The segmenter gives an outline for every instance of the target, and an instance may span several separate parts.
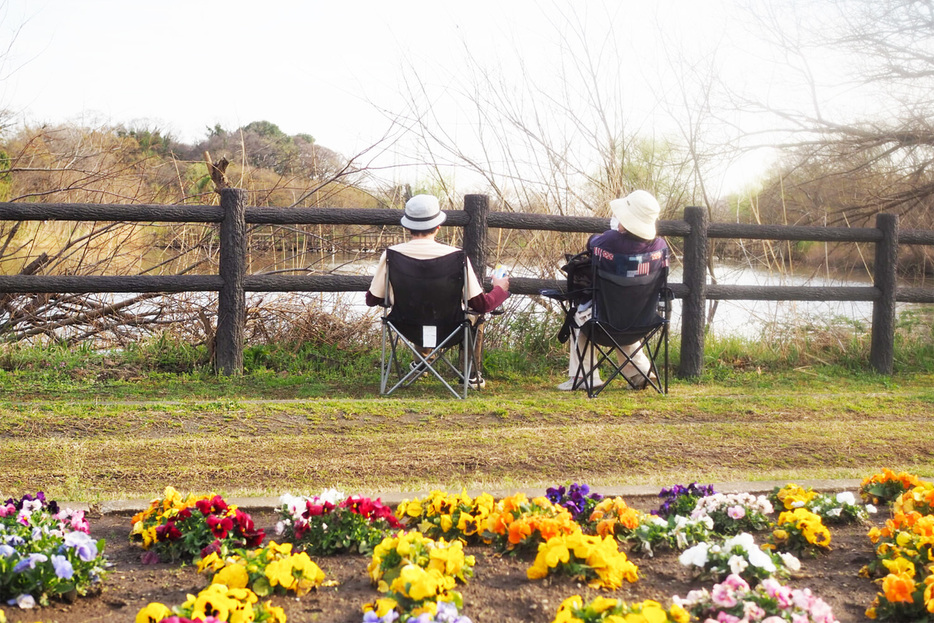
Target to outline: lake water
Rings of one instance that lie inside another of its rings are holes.
[[[855,323],[871,326],[872,302],[730,301],[710,302],[707,309],[716,304],[711,331],[718,336],[733,335],[753,339],[766,335],[787,333],[793,329],[807,326],[826,327],[831,323],[851,325]],[[717,283],[722,285],[767,286],[781,285],[792,286],[871,286],[869,274],[835,274],[805,266],[789,271],[778,272],[732,262],[719,262],[715,268]],[[313,264],[316,272],[331,272],[341,274],[372,275],[377,257],[374,255],[352,257],[332,256],[318,257],[305,265]],[[351,309],[358,313],[373,313],[365,307],[362,293],[343,293],[339,297],[342,307]],[[538,313],[555,313],[537,304],[530,297],[514,297],[506,302],[509,310],[526,310],[530,304]],[[674,332],[679,332],[681,324],[681,301],[674,300],[672,325]],[[671,283],[680,283],[682,279],[680,268],[674,267],[670,279]],[[522,272],[513,269],[512,276],[522,276]],[[899,304],[899,310],[912,307],[908,304]],[[322,300],[331,300],[326,294],[321,294]],[[561,274],[556,271],[554,277],[559,278]]]

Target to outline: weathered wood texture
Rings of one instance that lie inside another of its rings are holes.
[[[894,365],[894,343],[896,319],[896,292],[897,288],[896,271],[898,256],[898,215],[888,214],[879,214],[875,223],[883,238],[875,245],[873,284],[880,294],[873,304],[870,364],[875,371],[881,374],[892,374]]]
[[[684,239],[683,262],[683,284],[686,289],[682,305],[682,326],[681,363],[678,374],[686,378],[696,378],[702,373],[705,332],[705,303],[707,296],[706,271],[708,252],[708,240],[707,236],[708,222],[706,209],[699,207],[687,207],[685,211],[685,220],[689,227],[689,231]]]
[[[225,215],[220,227],[220,245],[219,272],[222,282],[219,293],[215,352],[215,366],[218,372],[225,375],[233,375],[242,373],[245,326],[245,297],[244,282],[246,274],[246,236],[245,207],[246,191],[234,188],[223,188],[219,190],[221,197],[221,205]]]
[[[882,374],[892,372],[895,302],[934,303],[934,288],[896,287],[895,274],[899,245],[934,245],[934,230],[898,230],[897,218],[881,214],[874,228],[817,227],[708,223],[705,208],[688,207],[683,221],[658,221],[659,235],[684,238],[682,283],[670,284],[676,298],[682,299],[681,357],[680,376],[695,377],[702,374],[706,301],[712,300],[870,301],[874,304],[871,367]],[[246,207],[246,192],[236,189],[221,189],[221,206],[195,205],[159,205],[16,203],[0,202],[0,221],[38,220],[220,223],[221,257],[219,275],[139,276],[55,276],[27,274],[0,276],[0,295],[17,293],[166,292],[218,291],[219,297],[216,361],[219,372],[229,374],[241,371],[245,292],[299,291],[304,292],[366,291],[370,277],[338,275],[245,275],[246,225],[355,225],[398,226],[400,209]],[[874,245],[874,285],[865,287],[737,286],[707,284],[707,267],[710,239],[749,239],[857,243]],[[595,233],[605,230],[606,218],[517,213],[490,212],[486,195],[467,195],[464,210],[448,210],[445,226],[464,227],[464,247],[479,273],[486,273],[488,229],[519,229]],[[537,296],[542,289],[562,289],[564,281],[515,277],[511,279],[511,290],[518,295]]]
[[[471,194],[465,196],[464,201],[465,211],[468,217],[468,222],[464,227],[463,246],[472,265],[480,278],[486,273],[487,241],[489,206],[488,196],[484,195]]]

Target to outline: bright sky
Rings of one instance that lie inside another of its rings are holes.
[[[378,141],[391,125],[381,107],[394,113],[405,109],[407,84],[416,76],[454,137],[475,133],[476,111],[456,104],[469,80],[463,59],[471,57],[509,85],[532,79],[543,98],[575,84],[555,78],[572,54],[593,53],[601,73],[597,85],[610,73],[624,99],[628,127],[640,133],[671,129],[673,113],[686,104],[677,84],[687,74],[700,80],[716,52],[735,82],[771,80],[767,73],[742,63],[757,60],[761,51],[749,47],[750,33],[730,17],[730,0],[611,0],[607,2],[515,0],[474,0],[469,3],[413,0],[300,1],[96,0],[0,0],[0,108],[12,112],[19,123],[78,121],[89,125],[114,124],[157,126],[185,142],[195,142],[217,123],[230,130],[256,120],[270,120],[288,134],[309,133],[321,144],[348,156]],[[672,49],[678,48],[680,70],[672,67]],[[567,122],[558,115],[548,121],[559,126]]]

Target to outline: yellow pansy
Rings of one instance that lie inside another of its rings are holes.
[[[205,618],[212,616],[220,620],[227,620],[231,609],[235,605],[227,594],[227,586],[220,584],[212,584],[196,596],[193,603],[191,618]]]
[[[440,591],[442,585],[443,577],[437,570],[426,570],[414,565],[406,565],[400,572],[399,576],[390,584],[390,590],[408,596],[414,601],[421,601],[436,596]]]
[[[273,606],[271,600],[264,603],[265,609],[269,616],[267,620],[271,623],[286,623],[287,619],[284,609],[280,607]]]
[[[641,613],[648,623],[666,623],[668,620],[668,614],[661,605],[660,603],[652,601],[644,601]]]
[[[235,601],[231,601],[232,605],[227,619],[228,623],[252,623],[255,619],[256,614],[251,604],[245,602]]]
[[[472,536],[478,532],[479,522],[477,517],[466,512],[462,512],[459,517],[457,527],[459,532],[460,532],[466,536]]]
[[[157,537],[156,526],[151,526],[151,527],[142,531],[141,535],[143,543],[143,548],[148,549],[151,545],[157,541]]]
[[[883,564],[890,573],[895,574],[905,574],[911,576],[915,576],[915,565],[909,560],[900,557],[893,559],[887,559],[882,561]]]
[[[670,609],[669,613],[672,619],[677,623],[690,623],[690,613],[681,606],[677,604],[673,604]]]
[[[224,567],[226,563],[220,557],[216,552],[211,552],[209,555],[197,561],[197,569],[199,573],[205,571],[205,570],[216,571]]]
[[[238,564],[229,564],[216,573],[213,578],[213,582],[226,585],[231,588],[246,588],[249,583],[249,576],[245,566]]]
[[[615,599],[598,596],[591,601],[588,607],[596,613],[601,613],[614,607],[620,603],[619,600]]]
[[[293,549],[292,543],[286,543],[278,544],[274,541],[270,541],[266,548],[272,553],[278,555],[287,556],[291,554]]]
[[[420,502],[416,499],[415,499],[401,505],[400,504],[400,508],[405,508],[405,514],[413,518],[422,516],[422,507]]]
[[[580,619],[574,616],[574,611],[583,608],[582,598],[578,595],[574,595],[565,599],[560,605],[556,614],[555,618],[552,623],[581,623]]]
[[[527,579],[534,580],[542,579],[548,576],[549,572],[549,568],[543,556],[537,556],[534,562],[527,570]]]
[[[158,623],[164,619],[173,615],[172,611],[164,604],[152,602],[138,612],[135,619],[135,623]]]
[[[362,610],[364,613],[372,611],[379,617],[381,618],[396,608],[398,604],[397,600],[387,597],[383,597],[378,599],[373,603],[368,603],[363,605]]]
[[[304,552],[292,556],[292,566],[295,571],[298,571],[303,579],[319,584],[324,581],[325,575],[321,568]]]
[[[278,585],[287,590],[291,588],[294,583],[295,579],[292,574],[292,568],[291,561],[287,560],[274,560],[268,564],[265,570],[265,576],[269,581],[270,585],[274,587]]]

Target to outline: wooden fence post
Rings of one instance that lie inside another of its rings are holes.
[[[896,316],[896,293],[897,289],[896,274],[898,255],[898,216],[893,214],[877,214],[876,226],[882,233],[882,240],[875,245],[873,284],[880,292],[880,297],[873,302],[870,363],[873,369],[879,374],[892,375],[894,366],[894,343]]]
[[[487,223],[489,211],[489,199],[487,195],[477,194],[470,194],[464,196],[464,209],[468,217],[468,222],[464,227],[464,242],[463,247],[473,266],[479,280],[482,284],[486,273],[487,241]]]
[[[245,293],[244,284],[246,269],[246,190],[234,188],[225,188],[220,190],[222,210],[224,215],[220,227],[219,274],[223,283],[218,295],[218,314],[215,347],[215,368],[218,373],[225,375],[235,375],[243,373],[243,351],[245,327]]]
[[[682,378],[697,378],[702,374],[704,357],[707,251],[708,247],[707,229],[708,223],[706,208],[693,206],[685,208],[684,217],[690,228],[690,233],[684,237],[683,266],[683,283],[688,290],[682,301],[681,361],[678,374]]]

